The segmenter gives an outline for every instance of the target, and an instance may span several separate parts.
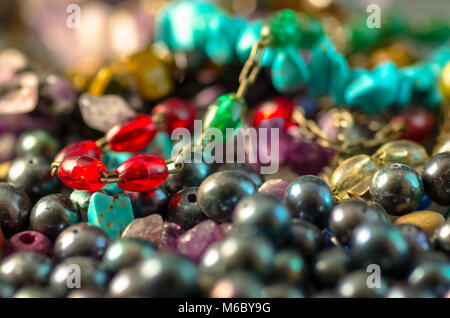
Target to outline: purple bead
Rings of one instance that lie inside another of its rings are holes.
[[[222,230],[219,225],[215,222],[211,220],[207,220],[198,224],[194,227],[186,232],[179,238],[177,246],[178,250],[181,254],[185,255],[194,261],[198,262],[206,249],[211,244],[222,239],[223,235]]]
[[[271,179],[263,183],[259,189],[259,192],[267,193],[272,194],[276,196],[281,200],[285,199],[284,198],[285,192],[288,186],[289,186],[289,182],[286,181],[282,179]]]
[[[51,248],[51,241],[43,234],[39,232],[33,231],[24,231],[14,235],[6,242],[4,247],[5,255],[9,255],[18,252],[33,252],[44,255],[49,255]]]
[[[317,123],[320,129],[327,135],[330,140],[335,141],[336,141],[338,129],[337,126],[335,126],[332,114],[329,112],[324,112],[324,113],[320,115],[317,121]]]
[[[178,224],[170,222],[164,222],[164,224],[162,230],[161,237],[159,242],[158,247],[161,250],[176,250],[179,237],[183,234],[183,230]]]
[[[153,214],[146,217],[141,218],[137,218],[130,223],[127,227],[122,235],[122,238],[140,238],[151,242],[156,245],[159,244],[163,228],[164,222],[162,217],[158,214]]]

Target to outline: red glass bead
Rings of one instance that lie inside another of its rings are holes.
[[[132,119],[124,123],[117,124],[108,130],[105,136],[105,138],[112,151],[129,152],[138,152],[144,150],[150,142],[151,142],[158,131],[156,126],[153,122],[151,117],[145,114],[138,114]]]
[[[253,126],[258,127],[262,121],[269,119],[276,118],[283,118],[285,122],[285,126],[290,125],[293,110],[295,106],[295,102],[291,99],[284,97],[280,96],[264,102],[257,106],[257,109],[253,117]]]
[[[145,192],[153,189],[164,183],[169,173],[164,160],[156,156],[152,155],[140,154],[142,155],[137,155],[125,161],[120,165],[119,165],[115,171],[122,182],[118,183],[119,187],[127,191],[140,192]]]
[[[106,173],[107,171],[103,163],[99,160],[93,157],[81,155],[83,156],[66,157],[60,164],[58,171],[59,178],[64,184],[70,188],[78,190],[86,190],[92,192],[98,191],[106,185],[106,183],[101,182],[102,173]]]
[[[186,128],[192,131],[196,114],[196,110],[193,104],[178,98],[169,98],[156,105],[152,112],[154,114],[162,114],[166,115],[166,120],[165,131],[170,135],[174,129],[179,128]]]
[[[73,143],[66,146],[61,150],[57,154],[54,159],[54,162],[60,162],[69,157],[83,155],[89,156],[100,160],[101,153],[100,149],[95,141],[88,140],[86,141],[82,141]]]
[[[433,131],[436,120],[434,115],[422,109],[415,108],[404,112],[395,117],[392,121],[395,122],[395,121],[404,120],[405,124],[405,129],[399,139],[404,139],[416,142],[421,142],[430,137]]]

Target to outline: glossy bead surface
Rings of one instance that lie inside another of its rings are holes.
[[[442,71],[440,79],[440,87],[442,94],[446,99],[450,99],[450,62],[447,62]]]
[[[268,30],[267,32],[273,37],[273,41],[274,45],[279,46],[284,46],[290,44],[296,45],[300,43],[302,36],[302,28],[298,17],[296,12],[292,10],[286,9],[277,12],[271,17],[267,26]]]
[[[402,215],[415,210],[420,205],[424,193],[422,181],[419,175],[411,168],[403,164],[396,164],[389,164],[381,168],[373,177],[370,188],[370,193],[373,201],[380,203],[390,215]]]
[[[407,224],[411,224],[416,226],[426,232],[429,237],[432,237],[437,228],[438,228],[445,222],[445,218],[439,213],[431,211],[416,211],[401,216],[394,221],[394,225]]]
[[[109,243],[109,238],[105,232],[100,227],[83,223],[78,223],[67,228],[59,234],[54,243],[53,250],[53,256],[57,259],[63,259],[74,256],[85,256],[97,259],[101,259]]]
[[[450,265],[448,262],[426,261],[416,266],[409,276],[408,281],[409,285],[415,287],[420,288],[424,288],[433,291],[437,297],[442,297],[444,293],[448,291],[448,287],[450,286]]]
[[[256,186],[256,187],[260,187],[264,181],[264,177],[256,170],[250,166],[246,164],[238,163],[226,163],[228,164],[223,164],[219,169],[218,171],[235,171],[240,173],[249,178]]]
[[[180,191],[175,194],[171,199],[168,206],[167,211],[167,221],[176,223],[186,230],[191,228],[207,218],[207,217],[199,206],[197,200],[197,195],[198,187],[191,187]]]
[[[178,98],[173,97],[162,101],[153,108],[152,114],[161,114],[166,116],[165,125],[165,131],[170,135],[174,129],[179,128],[185,128],[192,131],[196,114],[196,110],[193,104]]]
[[[105,139],[111,150],[122,152],[139,152],[146,148],[148,144],[152,141],[158,131],[156,126],[153,122],[151,117],[145,114],[138,114],[133,118],[129,119],[110,128],[105,135]]]
[[[435,231],[433,239],[439,249],[447,253],[448,254],[450,254],[450,220],[449,222],[448,220],[444,223]]]
[[[13,297],[14,298],[52,298],[56,297],[48,289],[44,287],[34,286],[25,286],[27,287],[23,287],[16,292]]]
[[[313,268],[313,272],[316,279],[324,286],[333,286],[349,272],[352,267],[350,255],[346,251],[341,248],[330,248],[318,254],[314,261]]]
[[[12,236],[6,243],[4,247],[4,251],[5,255],[8,255],[19,252],[33,252],[47,256],[50,254],[51,248],[51,241],[43,234],[39,232],[31,231],[23,231]]]
[[[21,135],[18,141],[17,140],[16,152],[19,156],[27,154],[41,155],[47,158],[52,158],[55,154],[59,147],[59,141],[48,132],[44,130],[35,130],[33,131],[27,132]]]
[[[302,255],[306,257],[310,257],[316,253],[322,248],[323,244],[323,239],[322,234],[319,228],[313,224],[304,220],[300,219],[293,219],[291,227],[291,236],[290,245],[300,251]]]
[[[436,123],[436,117],[432,114],[426,111],[419,108],[413,108],[401,113],[390,122],[394,123],[397,121],[403,121],[405,124],[405,128],[400,137],[400,139],[404,139],[409,140],[416,142],[421,142],[425,140],[430,137],[432,133]]]
[[[58,176],[63,183],[70,188],[78,190],[85,190],[93,192],[97,191],[107,185],[100,180],[107,171],[103,163],[99,160],[92,157],[84,156],[68,157],[61,162],[58,171]]]
[[[261,297],[262,284],[251,274],[244,272],[234,272],[222,278],[215,283],[210,292],[209,297],[214,298],[257,298]]]
[[[410,224],[401,224],[397,226],[401,232],[406,239],[413,255],[413,256],[417,256],[424,252],[431,250],[432,246],[429,238],[426,232],[414,225]]]
[[[66,146],[58,152],[53,161],[56,162],[60,162],[69,157],[75,156],[84,155],[98,159],[100,159],[101,151],[96,142],[91,140],[83,141],[73,143]]]
[[[183,168],[179,173],[169,174],[165,183],[164,182],[164,187],[171,193],[175,193],[183,189],[190,187],[196,187],[200,186],[201,182],[207,177],[211,174],[211,167],[207,163],[203,162],[197,163],[185,163]]]
[[[15,233],[16,233],[25,228],[29,215],[31,207],[30,197],[25,192],[11,184],[2,182],[0,185],[0,223],[2,230],[6,236],[10,236]]]
[[[299,252],[294,249],[284,249],[279,251],[275,254],[274,263],[274,273],[278,279],[279,279],[293,285],[298,286],[305,284],[307,282],[307,278],[308,272],[307,265],[305,261]]]
[[[381,277],[379,288],[372,288],[368,286],[367,281],[370,274],[363,270],[357,270],[347,275],[340,280],[337,287],[339,295],[346,298],[374,298],[385,297],[388,291],[388,286],[386,281]]]
[[[35,231],[43,233],[52,240],[56,238],[58,234],[71,225],[79,222],[80,217],[79,213],[72,203],[69,198],[62,194],[51,194],[40,199],[33,208],[30,215],[30,228]]]
[[[133,210],[135,218],[140,218],[148,216],[156,213],[165,214],[170,199],[169,195],[165,189],[161,186],[147,192],[132,192],[134,193],[127,192],[131,199],[132,200]]]
[[[422,174],[422,178],[424,187],[427,194],[430,199],[437,203],[445,206],[450,204],[450,152],[443,152],[432,157],[428,162],[424,168]]]
[[[32,252],[19,252],[11,255],[2,260],[0,264],[0,279],[4,282],[13,284],[17,286],[34,285],[41,285],[45,284],[52,269],[51,260],[45,256]]]
[[[329,216],[334,204],[333,194],[327,184],[321,179],[315,176],[308,176],[310,175],[300,177],[291,182],[286,192],[284,200],[286,206],[290,209],[293,216],[301,218],[313,223],[323,228],[327,225]]]
[[[291,120],[292,114],[295,104],[293,100],[282,96],[279,96],[264,102],[257,106],[256,110],[253,116],[253,126],[257,127],[264,121],[270,119],[277,118],[281,118],[285,127]]]
[[[379,165],[384,165],[392,163],[399,163],[403,164],[408,165],[416,169],[424,166],[429,159],[429,157],[424,147],[414,142],[406,140],[398,140],[389,142],[383,145],[375,152],[373,156]]]
[[[205,179],[200,186],[197,195],[197,200],[198,204],[205,214],[212,219],[219,222],[229,221],[234,208],[241,198],[246,195],[250,195],[257,191],[255,184],[247,177],[238,171],[228,170],[214,173]]]
[[[169,173],[165,162],[160,158],[152,155],[148,155],[140,154],[142,155],[137,155],[123,162],[115,171],[121,180],[118,184],[119,187],[127,191],[142,192],[146,192],[154,189],[164,183]]]
[[[266,193],[274,195],[280,199],[281,200],[285,199],[284,198],[285,192],[289,184],[288,182],[282,179],[271,179],[266,181],[260,186],[258,191],[262,193]]]

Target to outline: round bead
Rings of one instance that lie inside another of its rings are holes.
[[[307,281],[308,276],[308,272],[306,263],[303,258],[299,252],[293,249],[285,249],[280,251],[275,254],[274,263],[274,273],[277,278],[297,286],[305,284]]]
[[[105,135],[105,139],[111,150],[122,152],[138,152],[144,150],[153,139],[158,131],[156,126],[153,122],[151,117],[145,114],[138,114],[133,118],[124,123],[117,124],[108,130]]]
[[[169,195],[164,188],[160,186],[148,192],[127,192],[131,199],[132,200],[133,210],[135,218],[140,218],[148,216],[156,213],[165,214],[170,199]]]
[[[430,199],[439,204],[446,206],[450,205],[450,152],[445,152],[438,154],[431,158],[423,169],[422,176],[423,183],[426,193]]]
[[[414,225],[410,224],[402,224],[398,226],[398,227],[408,242],[408,244],[414,256],[416,256],[423,252],[429,251],[431,248],[430,240],[426,232]]]
[[[256,110],[253,116],[253,126],[258,127],[262,122],[266,120],[275,118],[279,118],[283,119],[283,123],[286,127],[291,120],[293,111],[295,104],[293,100],[282,96],[279,96],[264,102],[257,106]]]
[[[229,164],[224,164],[220,167],[218,171],[225,171],[227,170],[236,171],[242,174],[252,180],[252,182],[257,186],[255,187],[260,187],[264,181],[264,179],[262,175],[257,171],[253,168],[246,164],[238,163],[227,163]]]
[[[69,157],[62,161],[58,169],[58,175],[60,179],[67,187],[78,190],[86,190],[92,192],[98,191],[107,184],[100,180],[107,171],[103,163],[98,159],[91,157],[82,155],[82,156]]]
[[[42,255],[32,252],[19,252],[11,255],[2,260],[0,267],[0,278],[3,282],[10,283],[17,286],[34,285],[41,285],[45,284],[52,269],[52,264],[50,259]]]
[[[185,163],[183,168],[180,172],[169,175],[165,183],[164,182],[164,187],[171,193],[175,193],[183,189],[190,187],[198,187],[205,178],[211,174],[211,167],[203,161],[198,163]]]
[[[114,171],[122,181],[117,183],[120,188],[127,191],[138,192],[146,192],[154,189],[164,183],[169,173],[168,169],[164,161],[160,158],[156,156],[141,154],[142,155],[137,155],[127,160],[117,167],[118,168]]]
[[[313,272],[315,277],[322,285],[332,287],[350,271],[351,267],[351,259],[347,252],[341,248],[330,248],[320,253],[316,258],[313,265]]]
[[[448,220],[440,226],[436,231],[434,235],[433,239],[439,249],[447,253],[448,254],[450,254],[450,221]]]
[[[100,159],[101,153],[100,149],[95,141],[88,140],[86,141],[82,141],[70,144],[61,149],[55,157],[53,161],[56,162],[60,162],[69,157],[83,155],[95,158],[96,159]]]
[[[59,233],[69,226],[79,222],[79,213],[72,203],[69,198],[62,194],[51,194],[40,199],[33,208],[30,215],[30,228],[35,231],[43,233],[53,241]]]
[[[295,248],[302,253],[302,255],[309,258],[322,248],[323,244],[323,237],[321,232],[319,228],[313,224],[304,220],[300,219],[293,219],[291,229],[291,237],[290,244]]]
[[[424,192],[421,177],[411,168],[403,164],[389,164],[381,168],[374,176],[371,183],[370,190],[371,196],[373,200],[381,204],[390,215],[402,215],[412,211],[419,207],[423,197]]]
[[[425,289],[415,288],[411,288],[411,286],[405,285],[396,285],[391,287],[390,286],[388,293],[387,292],[386,298],[434,298],[434,294],[429,291]]]
[[[20,156],[27,154],[36,155],[41,155],[47,158],[52,158],[55,154],[60,146],[58,140],[54,137],[48,132],[43,130],[35,130],[22,134],[17,142],[16,153]]]
[[[7,237],[24,229],[28,221],[31,205],[28,195],[23,191],[11,184],[2,182],[0,185],[0,224],[2,230]]]
[[[286,206],[290,209],[293,216],[301,218],[313,223],[322,228],[327,225],[329,216],[334,204],[333,194],[327,184],[321,179],[315,176],[308,176],[310,175],[300,177],[291,182],[286,192],[284,200]]]
[[[434,233],[437,228],[442,225],[445,221],[444,217],[439,213],[431,211],[416,211],[401,216],[394,221],[394,225],[407,224],[411,224],[416,226],[426,232],[430,238]]]
[[[167,213],[167,219],[168,221],[176,223],[186,230],[191,228],[207,218],[207,217],[199,206],[197,200],[197,195],[198,187],[191,187],[180,191],[175,194],[170,201],[168,206]]]
[[[257,188],[253,182],[243,174],[238,171],[228,170],[217,172],[207,177],[200,185],[197,195],[197,203],[206,215],[216,221],[220,222],[229,221],[233,210],[240,199],[246,195],[250,195],[257,191]]]
[[[447,292],[450,285],[450,263],[446,262],[430,261],[425,261],[414,268],[408,278],[408,282],[410,286],[417,288],[422,288],[433,291],[436,296],[441,297],[443,296],[443,293]]]
[[[430,137],[432,133],[435,126],[436,120],[434,115],[422,109],[408,109],[408,110],[395,117],[392,121],[392,123],[399,121],[404,121],[405,125],[405,129],[399,138],[417,142],[421,142]]]
[[[186,128],[192,132],[196,114],[196,110],[193,104],[178,98],[173,97],[165,100],[155,106],[152,111],[152,114],[160,114],[166,117],[164,130],[170,135],[175,128]]]
[[[399,163],[403,164],[408,165],[416,169],[424,166],[429,159],[429,157],[424,147],[414,142],[406,140],[399,140],[393,141],[387,143],[382,146],[374,153],[373,157],[380,166],[392,163]]]
[[[364,270],[357,270],[347,275],[339,282],[337,287],[339,296],[347,298],[374,298],[385,297],[388,291],[388,286],[385,280],[381,276],[380,284],[379,288],[371,288],[367,283],[370,273],[368,273]]]
[[[16,234],[9,239],[6,243],[4,247],[4,251],[5,255],[9,255],[18,252],[26,252],[26,251],[38,253],[46,256],[50,254],[51,248],[51,241],[43,234],[39,232],[33,231],[25,231]]]
[[[16,298],[52,298],[56,297],[48,290],[48,288],[36,286],[25,286],[20,289],[15,293],[13,297]]]
[[[208,297],[215,298],[257,298],[261,297],[262,284],[251,274],[244,272],[236,272],[222,278],[215,283],[210,292]]]

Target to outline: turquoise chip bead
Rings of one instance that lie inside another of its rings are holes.
[[[103,161],[108,171],[113,171],[121,164],[125,161],[132,157],[133,155],[132,153],[120,152],[112,151],[108,151],[103,154]]]
[[[128,195],[122,194],[111,196],[100,192],[96,192],[91,197],[88,210],[88,223],[98,226],[104,230],[108,235],[112,239],[120,238],[123,232],[128,225],[128,224],[132,222],[134,218],[131,201]]]
[[[396,66],[393,62],[386,62],[378,65],[373,71],[377,84],[377,90],[381,96],[378,102],[378,108],[381,110],[385,110],[394,103],[398,91],[399,79],[399,74],[398,70]]]
[[[278,48],[271,70],[271,77],[274,87],[281,92],[291,92],[297,90],[305,83],[310,82],[310,74],[308,68],[298,50],[295,46],[291,46],[284,48]]]
[[[119,194],[124,193],[124,190],[118,187],[117,183],[109,183],[107,184],[100,190],[110,195],[115,195]]]
[[[155,155],[165,160],[169,159],[171,157],[172,145],[172,141],[170,137],[167,133],[161,131],[156,134],[153,140],[147,147],[144,151],[145,154],[148,154]]]
[[[407,77],[400,73],[398,89],[397,96],[396,96],[394,104],[400,106],[405,107],[403,106],[408,106],[411,102],[413,94],[413,84],[410,78]]]

